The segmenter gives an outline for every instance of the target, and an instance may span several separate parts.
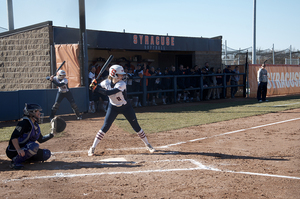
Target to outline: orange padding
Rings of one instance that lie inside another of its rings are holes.
[[[55,45],[56,61],[56,69],[60,66],[63,61],[66,61],[62,68],[60,69],[65,70],[66,74],[66,78],[68,79],[68,84],[69,88],[81,87],[80,86],[80,66],[78,58],[79,56],[79,44],[58,44],[60,45]]]
[[[268,85],[267,96],[278,95],[283,95],[300,93],[300,67],[296,65],[272,65],[266,64],[266,69],[268,72]],[[249,67],[249,79],[250,93],[250,97],[256,97],[257,93],[257,85],[258,87],[257,78],[257,72],[261,65],[255,64],[254,65],[250,64]]]

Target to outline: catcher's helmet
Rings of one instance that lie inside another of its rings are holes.
[[[119,65],[114,65],[110,67],[109,72],[109,76],[113,78],[118,78],[118,74],[120,74],[125,75],[126,73],[124,71],[123,67]]]
[[[58,79],[61,80],[66,76],[66,72],[63,70],[59,70],[58,73]]]
[[[40,111],[41,113],[42,109],[41,106],[37,104],[29,104],[25,103],[25,106],[23,110],[25,116],[32,117],[39,123],[40,123],[40,117],[37,117],[35,113],[37,112],[35,111]]]

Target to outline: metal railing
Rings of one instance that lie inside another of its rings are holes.
[[[151,93],[159,93],[172,92],[173,94],[174,99],[176,99],[179,92],[186,91],[191,91],[195,90],[200,92],[200,99],[203,100],[203,91],[206,89],[215,89],[222,88],[222,97],[225,98],[226,96],[226,88],[231,87],[243,87],[243,97],[246,97],[246,73],[240,73],[236,74],[232,73],[215,73],[213,74],[209,74],[203,75],[205,74],[197,75],[179,75],[157,76],[144,76],[143,78],[137,77],[133,77],[133,81],[135,79],[141,79],[141,88],[143,88],[139,91],[131,92],[126,93],[130,96],[135,96],[142,95],[142,105],[145,106],[147,105],[147,95]],[[174,88],[169,89],[147,90],[147,86],[146,85],[147,79],[151,79],[153,78],[162,78],[160,79],[167,78],[172,78],[173,83],[170,86]],[[177,84],[178,78],[198,78],[199,83],[200,87],[192,87],[184,89],[182,89],[178,88]],[[205,76],[206,77],[210,77],[213,76],[222,76],[222,86],[209,86],[205,87],[203,81]],[[243,81],[242,79],[243,84],[233,85],[227,85],[226,77],[229,76],[235,76],[233,75],[238,75],[243,77]],[[176,100],[173,102],[177,103]]]

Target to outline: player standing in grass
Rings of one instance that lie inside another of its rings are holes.
[[[127,101],[126,84],[122,79],[125,74],[123,67],[119,65],[112,65],[109,70],[109,75],[107,79],[101,82],[101,84],[95,88],[95,92],[98,92],[109,97],[109,103],[105,118],[104,123],[102,127],[96,135],[93,144],[90,148],[88,152],[88,156],[94,156],[95,148],[103,138],[105,134],[109,129],[119,113],[122,113],[129,122],[134,130],[135,130],[146,146],[151,153],[155,152],[155,149],[150,145],[144,132],[141,128],[137,121],[137,119],[133,108],[129,101]]]
[[[267,70],[264,68],[266,67],[265,62],[258,71],[257,74],[258,87],[257,92],[257,98],[258,102],[267,102],[268,100],[266,99],[267,91],[268,77]]]

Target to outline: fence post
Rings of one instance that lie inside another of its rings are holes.
[[[226,78],[226,73],[224,73],[223,82],[223,97],[225,100],[227,93],[227,91],[226,93],[227,89],[227,85]]]
[[[200,100],[203,100],[203,74],[201,74],[200,77]]]
[[[174,76],[173,78],[173,82],[174,96],[174,103],[177,103],[177,76]]]
[[[246,95],[246,74],[244,74],[243,77],[243,96],[245,99]]]
[[[146,84],[147,76],[144,76],[144,78],[142,78],[143,95],[142,104],[144,106],[148,105],[147,104],[146,101],[147,103],[147,88]]]

